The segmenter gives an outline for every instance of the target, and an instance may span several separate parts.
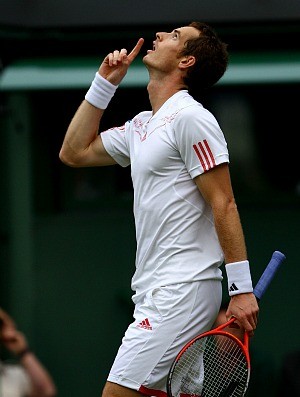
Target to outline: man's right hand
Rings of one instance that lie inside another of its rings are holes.
[[[109,81],[112,85],[119,85],[125,76],[130,65],[139,53],[144,42],[144,38],[140,38],[135,46],[131,52],[127,55],[127,49],[116,50],[113,52],[108,54],[105,58],[98,71],[101,76]]]

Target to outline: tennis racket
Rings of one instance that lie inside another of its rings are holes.
[[[248,333],[244,332],[244,339],[241,340],[223,329],[232,324],[236,320],[232,317],[229,321],[214,329],[197,336],[184,346],[175,359],[168,374],[167,385],[167,393],[169,397],[240,397],[244,396],[248,386],[250,375],[250,367],[249,340]],[[279,267],[285,259],[284,254],[275,250],[269,263],[263,273],[254,289],[254,293],[259,301],[265,292]]]

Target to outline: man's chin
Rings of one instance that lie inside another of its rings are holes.
[[[153,51],[152,53],[147,53],[143,58],[143,60],[142,58],[144,64],[147,68],[147,69],[151,68],[155,68],[155,57],[154,59],[152,55]]]
[[[149,62],[149,53],[147,53],[142,59],[143,62],[146,66]]]

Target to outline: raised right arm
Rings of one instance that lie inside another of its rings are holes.
[[[108,54],[101,65],[97,73],[99,74],[94,81],[97,80],[96,95],[96,100],[85,99],[76,112],[67,130],[60,152],[59,156],[62,162],[72,167],[80,167],[101,166],[115,164],[115,160],[107,153],[103,145],[101,138],[98,133],[100,122],[106,106],[102,104],[109,101],[109,96],[120,83],[125,76],[130,65],[140,51],[144,41],[143,39],[139,39],[136,45],[129,55],[127,55],[127,50],[125,49]],[[101,98],[102,91],[105,98],[104,102]],[[90,90],[93,89],[93,83]],[[107,90],[110,93],[106,94]]]
[[[62,162],[71,167],[86,167],[93,166],[110,165],[115,163],[114,159],[105,151],[101,138],[98,133],[100,123],[104,110],[95,107],[85,100],[84,100],[79,107],[74,116],[67,130],[59,156]]]

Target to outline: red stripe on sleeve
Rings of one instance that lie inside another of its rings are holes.
[[[207,166],[206,170],[209,170],[211,167],[212,169],[212,167],[207,154],[203,145],[202,142],[198,142],[198,144],[203,155],[206,161]]]
[[[216,165],[215,161],[214,156],[207,141],[208,140],[205,140],[203,141],[208,153],[209,153],[210,158],[214,168]]]
[[[204,162],[201,154],[197,146],[197,145],[194,144],[193,147],[194,151],[195,151],[197,156],[199,159],[202,166],[205,172],[206,170],[207,172],[207,168]]]

